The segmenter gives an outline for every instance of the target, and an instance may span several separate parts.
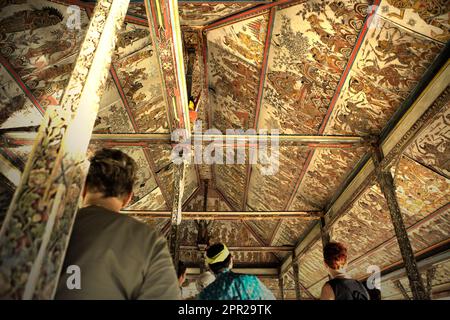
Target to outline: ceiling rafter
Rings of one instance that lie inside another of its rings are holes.
[[[276,7],[271,7],[269,14],[265,42],[263,54],[263,58],[261,66],[260,78],[256,102],[255,111],[255,117],[253,127],[253,129],[258,130],[259,117],[262,101],[264,86],[266,80],[266,76],[268,65],[268,60],[274,23],[276,10]],[[246,207],[249,189],[250,180],[252,171],[252,166],[249,162],[246,167],[246,174],[244,190],[243,195],[242,206],[242,210],[245,211]]]
[[[189,220],[196,219],[213,220],[263,220],[284,219],[288,219],[319,220],[323,215],[323,213],[319,211],[183,211],[183,218]],[[170,217],[172,211],[142,210],[123,210],[122,213],[130,215],[135,215],[153,218],[161,218]]]
[[[82,8],[86,10],[88,9],[92,11],[95,8],[96,2],[89,2],[78,0],[49,0],[50,2],[67,5],[74,5]],[[144,19],[136,16],[126,14],[125,18],[125,22],[132,23],[144,26],[148,26],[148,22]]]
[[[0,53],[0,63],[7,71],[24,93],[41,115],[44,115],[45,111],[39,102],[31,91],[11,65],[6,58],[4,58]]]
[[[270,9],[274,7],[278,7],[278,6],[297,2],[299,3],[307,1],[305,0],[301,1],[295,0],[297,1],[289,0],[279,0],[273,2],[254,7],[248,9],[213,22],[207,25],[203,29],[204,31],[208,31],[219,28],[244,20],[263,14]]]

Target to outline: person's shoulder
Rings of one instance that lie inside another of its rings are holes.
[[[122,231],[126,230],[130,233],[137,237],[142,236],[154,238],[158,236],[158,234],[155,229],[131,216],[121,213],[114,212],[104,208],[93,206],[79,209],[78,215],[81,220],[86,219],[100,220],[104,222],[108,225],[112,225],[114,229],[119,229]]]

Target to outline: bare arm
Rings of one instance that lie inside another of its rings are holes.
[[[320,301],[321,300],[335,300],[335,296],[332,288],[327,282],[323,287],[321,293]]]

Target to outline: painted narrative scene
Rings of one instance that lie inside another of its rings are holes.
[[[179,314],[201,313],[207,309],[188,309],[191,300],[450,300],[450,0],[209,0],[0,0],[0,300],[185,300]],[[256,314],[266,313],[271,302],[265,301]]]

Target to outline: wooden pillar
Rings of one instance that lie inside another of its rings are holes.
[[[181,222],[182,218],[182,202],[184,190],[185,163],[183,163],[174,165],[174,178],[173,199],[171,221],[171,231],[169,239],[169,246],[173,261],[176,269],[178,268],[179,256],[179,226]]]
[[[47,109],[20,181],[9,208],[5,222],[0,232],[0,294],[2,298],[23,299],[50,299],[54,296],[79,200],[80,193],[87,172],[86,153],[96,118],[100,100],[108,74],[117,33],[121,27],[128,7],[129,0],[99,0],[94,12],[72,74],[60,105]]]
[[[295,287],[296,298],[297,300],[301,300],[301,288],[299,274],[299,262],[295,259],[292,264],[293,272]]]
[[[284,277],[281,275],[280,275],[278,280],[279,280],[280,299],[283,300],[285,300],[284,287]]]
[[[402,257],[412,293],[414,299],[421,300],[426,300],[430,299],[425,287],[418,269],[414,254],[407,232],[396,196],[394,181],[389,169],[381,169],[380,162],[382,158],[382,152],[376,145],[373,149],[373,159],[377,176],[377,179],[388,206],[395,233]]]

